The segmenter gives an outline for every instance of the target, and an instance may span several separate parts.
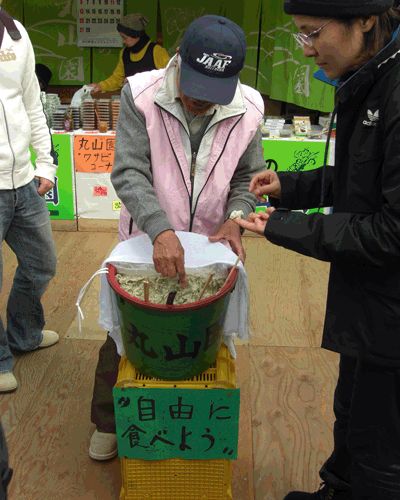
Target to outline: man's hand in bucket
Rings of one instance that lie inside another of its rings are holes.
[[[244,264],[246,254],[244,249],[242,245],[241,239],[240,228],[234,223],[234,219],[228,219],[218,230],[215,234],[209,237],[209,242],[218,242],[221,240],[225,240],[229,242],[232,250],[236,255],[241,255],[243,256],[242,260]]]
[[[178,273],[180,284],[184,289],[187,285],[186,273],[184,265],[184,250],[179,240],[174,231],[170,230],[166,230],[158,235],[154,242],[153,253],[153,260],[156,272],[160,273],[164,277],[175,277]]]

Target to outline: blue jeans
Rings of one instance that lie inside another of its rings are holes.
[[[1,241],[5,240],[17,257],[18,265],[9,297],[7,307],[7,331],[5,331],[3,323],[0,317],[0,374],[12,371],[14,362],[10,348],[19,351],[29,351],[35,349],[41,342],[43,337],[42,332],[45,322],[41,299],[50,281],[55,276],[57,259],[48,210],[44,196],[40,196],[37,191],[40,182],[34,178],[30,183],[20,188],[9,190],[0,190],[0,227]],[[0,290],[3,276],[3,262],[0,246]]]
[[[336,418],[334,426],[334,451],[320,470],[320,477],[334,489],[351,491],[353,500],[400,500],[400,370],[372,364],[341,354],[338,381],[334,397],[334,411]]]

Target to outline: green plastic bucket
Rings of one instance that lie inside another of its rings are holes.
[[[107,275],[110,286],[115,291],[118,308],[120,313],[122,338],[126,355],[131,364],[140,372],[151,377],[167,380],[181,380],[191,378],[204,372],[214,364],[221,346],[223,326],[230,298],[230,293],[234,288],[239,270],[235,270],[227,284],[217,294],[197,302],[173,306],[149,303],[132,296],[122,289],[116,280],[115,276],[117,272],[113,265],[107,264],[109,271]]]

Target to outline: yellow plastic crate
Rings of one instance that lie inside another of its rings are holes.
[[[232,461],[221,459],[199,460],[188,460],[177,458],[153,461],[121,458],[122,474],[122,484],[120,500],[232,500],[231,481]],[[116,387],[155,388],[174,388],[209,389],[217,388],[230,389],[235,389],[235,368],[234,361],[226,347],[223,343],[213,367],[201,374],[188,380],[172,381],[166,381],[148,377],[138,372],[125,356],[121,359]]]

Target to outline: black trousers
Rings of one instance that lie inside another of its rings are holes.
[[[8,454],[6,442],[4,432],[0,421],[0,500],[7,500],[7,487],[11,479],[12,475],[12,469],[9,468],[8,463]]]
[[[106,341],[101,348],[99,352],[99,358],[95,374],[95,380],[91,411],[91,420],[97,427],[98,431],[106,433],[116,433],[115,414],[113,400],[113,388],[117,380],[119,363],[121,358],[117,351],[117,347],[113,339],[108,335]]]
[[[351,491],[354,500],[400,500],[400,370],[372,364],[342,355],[340,361],[339,375],[334,397],[334,411],[336,419],[334,426],[334,451],[320,470],[320,477],[334,488]]]

